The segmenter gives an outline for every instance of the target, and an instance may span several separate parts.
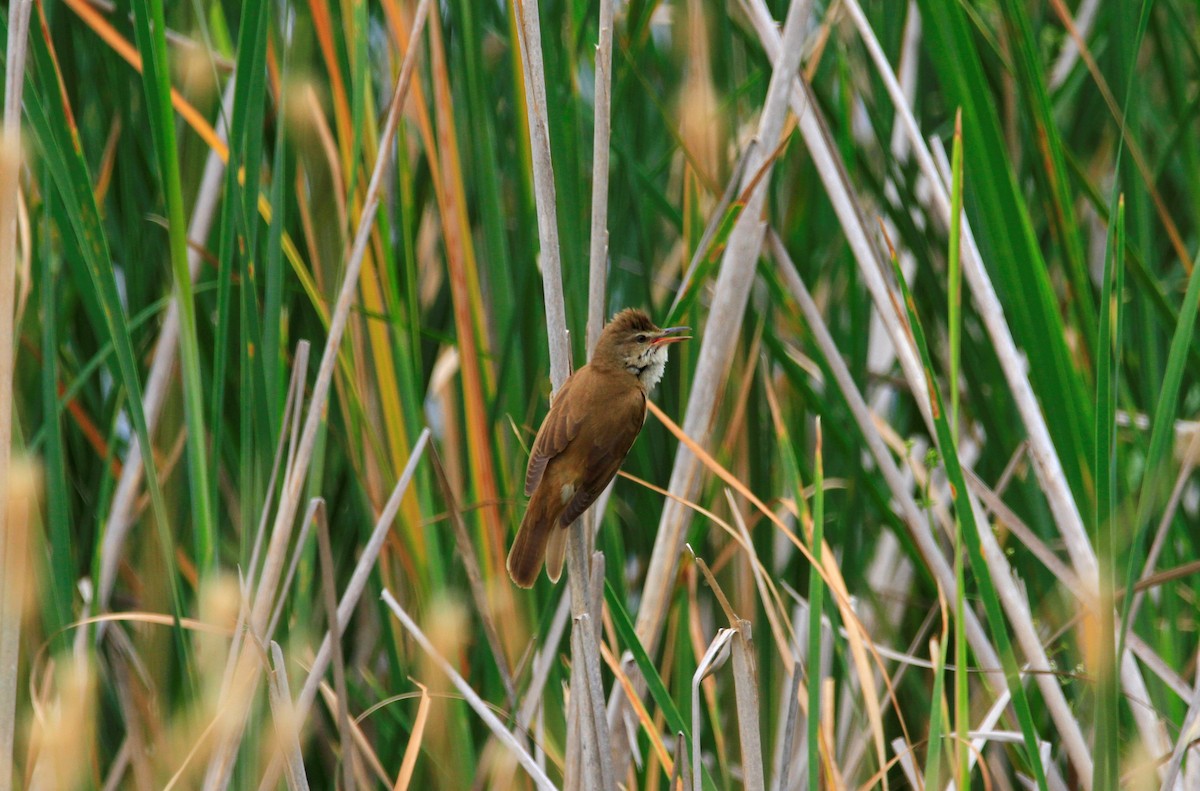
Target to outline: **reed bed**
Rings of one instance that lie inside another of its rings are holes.
[[[5,86],[0,186],[0,789],[902,789],[1187,789],[1200,787],[1199,353],[1200,11],[1180,0],[1138,4],[844,0],[505,0],[165,4],[160,0],[15,0],[2,10]],[[522,514],[526,453],[554,390],[589,356],[605,318],[631,304],[695,336],[676,350],[619,479],[570,533],[566,580],[518,590],[505,573],[505,553]]]

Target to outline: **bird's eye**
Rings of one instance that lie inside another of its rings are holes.
[[[639,343],[645,343],[648,337],[644,334],[640,334],[636,336],[636,341]]]

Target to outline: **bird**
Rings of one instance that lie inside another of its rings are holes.
[[[525,493],[530,499],[507,559],[507,569],[513,582],[521,588],[532,588],[544,563],[551,582],[560,579],[568,529],[593,503],[616,474],[646,421],[647,395],[663,377],[670,344],[690,339],[687,326],[661,329],[640,309],[628,308],[617,313],[603,329],[590,362],[572,374],[559,389],[533,443],[526,472]]]

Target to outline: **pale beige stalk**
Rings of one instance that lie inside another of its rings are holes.
[[[513,6],[518,17],[516,26],[526,91],[526,107],[531,149],[540,246],[540,257],[553,389],[556,393],[570,373],[568,342],[561,274],[561,260],[557,226],[556,203],[538,5],[537,0],[516,0]],[[573,653],[571,706],[580,706],[578,736],[589,783],[612,789],[614,783],[607,721],[603,716],[603,690],[600,686],[599,655],[593,632],[589,629],[582,640],[572,642]],[[590,577],[588,535],[584,518],[571,525],[568,540],[568,582],[571,592],[574,627],[590,623],[587,589]],[[597,239],[597,223],[603,226],[606,216],[596,217],[597,206],[593,204],[592,273],[594,278],[597,259],[595,250],[602,241]],[[604,167],[603,187],[607,185],[607,134],[603,151],[597,151],[596,168]],[[600,299],[603,303],[603,283],[598,283]],[[574,652],[577,646],[582,656]]]
[[[20,118],[29,22],[32,6],[31,0],[12,0],[9,11],[9,37],[7,42],[4,120],[0,135],[0,220],[0,564],[18,560],[15,556],[10,560],[9,497],[8,486],[12,443],[14,358],[15,354],[15,294],[17,262],[16,244],[21,152]],[[12,785],[17,689],[16,672],[2,672],[0,676],[0,791],[7,791]],[[10,585],[0,593],[0,668],[18,667],[21,612],[23,608],[23,585]]]

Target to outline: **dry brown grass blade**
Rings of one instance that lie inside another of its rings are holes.
[[[392,791],[407,791],[411,782],[417,759],[420,753],[431,702],[427,687],[414,679],[409,678],[420,690],[420,700],[410,736],[394,786]]]
[[[331,644],[332,650],[332,666],[337,700],[336,719],[342,747],[342,786],[349,791],[356,789],[354,774],[355,756],[354,744],[350,734],[350,718],[346,707],[347,697],[345,674],[345,664],[340,640],[333,640]],[[317,524],[317,539],[322,602],[325,609],[327,628],[332,634],[341,634],[342,630],[338,621],[335,570],[324,501],[320,501],[315,514]]]
[[[331,93],[334,106],[334,117],[338,127],[338,138],[341,142],[341,164],[343,171],[349,174],[354,165],[350,160],[354,134],[351,124],[352,115],[335,43],[332,15],[326,0],[307,0],[314,29],[324,65],[329,76]]]

